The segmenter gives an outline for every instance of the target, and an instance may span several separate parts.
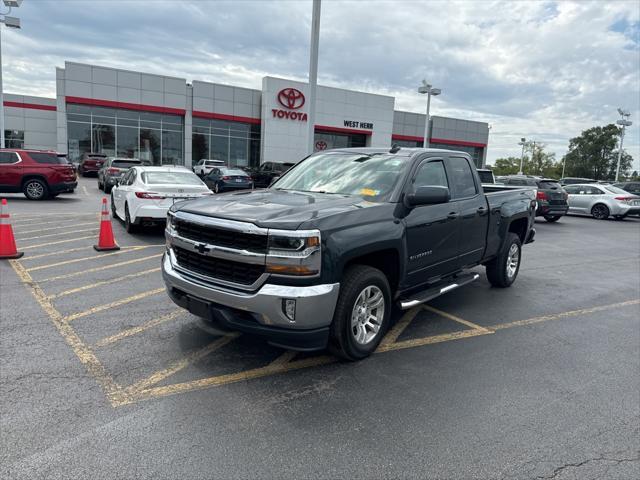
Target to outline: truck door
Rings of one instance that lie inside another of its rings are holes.
[[[485,248],[488,223],[488,211],[486,199],[476,182],[476,177],[473,173],[473,167],[465,157],[450,156],[447,160],[447,173],[451,187],[451,204],[456,204],[459,212],[459,226],[460,232],[458,268],[478,263],[482,258]]]
[[[22,171],[23,166],[20,158],[16,152],[5,151],[0,153],[0,192],[19,192],[21,187]]]
[[[448,203],[441,204],[417,206],[405,217],[407,252],[407,278],[409,286],[415,286],[429,282],[435,281],[440,277],[456,270],[459,238],[458,219],[459,213],[457,203]],[[439,158],[430,158],[420,164],[413,177],[410,189],[414,191],[418,186],[440,186],[449,187],[443,159]]]

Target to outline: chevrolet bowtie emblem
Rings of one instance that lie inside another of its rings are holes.
[[[206,246],[206,244],[201,243],[196,245],[195,244],[195,249],[201,254],[203,254],[210,251],[211,250],[210,248]]]

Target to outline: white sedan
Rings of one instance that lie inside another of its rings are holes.
[[[165,222],[168,209],[177,201],[201,197],[212,194],[208,187],[199,179],[197,175],[184,168],[178,167],[163,167],[137,166],[129,169],[120,179],[118,183],[111,192],[111,207],[113,216],[122,219],[125,223],[126,230],[130,233],[136,230],[140,225],[151,225]]]

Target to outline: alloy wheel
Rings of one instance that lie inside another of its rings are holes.
[[[520,250],[514,242],[510,247],[507,259],[506,266],[506,272],[508,278],[513,278],[517,271],[520,260]]]
[[[383,293],[381,289],[373,284],[363,289],[358,296],[352,310],[351,321],[351,332],[356,343],[360,345],[365,345],[371,342],[378,334],[383,323],[385,311],[385,302]]]

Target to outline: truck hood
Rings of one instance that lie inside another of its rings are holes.
[[[249,222],[261,227],[272,228],[295,229],[305,222],[313,224],[319,219],[360,209],[375,206],[380,204],[365,201],[361,197],[311,192],[269,190],[243,191],[206,197],[200,199],[176,203],[172,211],[180,211],[207,216]]]

